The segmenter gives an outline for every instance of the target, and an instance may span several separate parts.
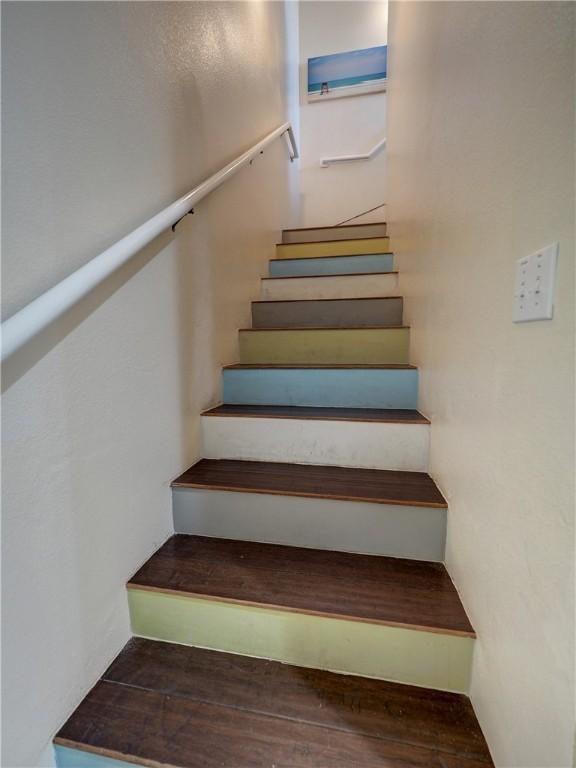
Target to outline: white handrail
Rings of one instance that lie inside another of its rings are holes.
[[[128,261],[155,238],[189,212],[196,204],[246,165],[266,147],[281,135],[286,134],[291,161],[299,157],[291,122],[286,122],[212,176],[202,182],[185,195],[161,211],[137,228],[6,320],[1,326],[2,340],[1,360],[6,359],[74,305]]]
[[[344,163],[353,161],[366,160],[370,160],[384,148],[386,144],[386,139],[384,138],[374,146],[370,152],[366,154],[346,155],[325,158],[321,158],[320,163],[321,167],[327,167],[332,164]]]

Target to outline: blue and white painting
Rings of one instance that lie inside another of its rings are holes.
[[[308,100],[310,101],[362,94],[385,90],[387,74],[387,46],[376,47],[328,55],[308,59]]]

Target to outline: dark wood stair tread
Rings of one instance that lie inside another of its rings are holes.
[[[276,243],[277,246],[306,245],[329,244],[347,242],[356,242],[362,240],[387,239],[390,240],[390,236],[387,234],[380,234],[376,235],[371,235],[352,238],[347,238],[332,240],[324,240],[302,241],[291,243],[280,242]],[[373,255],[371,254],[359,254],[362,255]],[[351,255],[359,255],[357,254],[348,254]],[[324,229],[322,226],[320,229]]]
[[[410,326],[400,324],[396,325],[388,325],[356,326],[292,326],[288,327],[284,326],[269,326],[240,328],[238,332],[242,333],[274,331],[346,331],[389,330],[410,329]]]
[[[283,229],[282,232],[294,232],[315,230],[322,229],[327,229],[342,230],[362,227],[371,226],[383,226],[388,223],[384,221],[379,221],[377,222],[368,222],[355,224],[337,225],[322,225],[310,227],[302,227]]]
[[[208,488],[280,495],[308,496],[342,500],[417,506],[446,507],[447,503],[429,475],[421,472],[401,471],[287,463],[215,459],[202,459],[177,478],[172,485],[178,487]]]
[[[398,409],[375,409],[353,408],[258,405],[245,405],[223,404],[203,412],[201,416],[271,418],[317,420],[327,420],[388,423],[423,424],[430,424],[429,420],[416,410]]]
[[[137,638],[132,639],[57,735],[56,743],[132,761],[181,766],[187,768],[285,766],[312,768],[369,766],[446,768],[458,765],[468,768],[493,766],[487,747],[467,696],[297,667],[281,663]]]
[[[303,275],[266,276],[261,278],[261,280],[276,280],[299,279],[309,279],[341,277],[360,277],[384,275],[397,275],[398,271],[394,270],[394,271],[383,272],[341,273],[333,274]],[[372,254],[350,254],[353,255],[374,255]]]
[[[375,369],[394,370],[417,370],[417,367],[411,364],[343,364],[321,363],[301,364],[297,363],[291,364],[247,364],[237,363],[224,366],[224,370],[237,369],[339,369],[364,369],[371,370]]]
[[[445,567],[439,563],[295,547],[189,535],[174,535],[148,560],[129,582],[128,587],[161,591],[302,613],[468,637],[474,637],[474,632]]]
[[[379,253],[359,254],[346,254],[326,255],[307,257],[290,257],[271,259],[268,261],[275,262],[282,262],[299,260],[300,261],[309,261],[312,259],[327,259],[350,258],[358,256],[380,256],[384,255],[389,256],[393,256],[395,252],[389,251],[383,251]],[[292,245],[311,245],[320,243],[322,244],[344,242],[354,242],[361,239],[375,239],[373,236],[369,238],[357,238],[352,241],[348,240],[315,241],[292,243],[280,243],[279,245],[287,246]],[[387,236],[376,236],[377,239],[383,238]]]
[[[253,304],[272,304],[283,303],[306,302],[332,302],[371,301],[394,300],[396,301],[404,299],[400,296],[389,296],[365,297],[359,296],[361,297],[337,298],[323,298],[309,299],[305,298],[297,299],[256,300],[251,303]]]

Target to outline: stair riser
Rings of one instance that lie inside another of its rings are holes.
[[[403,308],[403,298],[374,299],[323,301],[302,301],[262,303],[254,302],[252,306],[252,319],[253,327],[360,327],[384,325],[389,326],[402,324]]]
[[[387,274],[383,274],[312,277],[280,278],[266,278],[261,281],[261,300],[295,300],[363,298],[399,295],[398,275],[394,273]]]
[[[269,261],[269,276],[274,277],[295,276],[353,274],[391,272],[394,268],[394,257],[390,254],[376,254],[357,256],[328,258],[294,259],[280,259]]]
[[[338,329],[302,330],[294,329],[267,331],[241,331],[239,335],[240,363],[247,364],[405,364],[409,362],[409,328],[404,328],[384,329]]]
[[[280,259],[287,258],[310,258],[319,257],[385,253],[390,251],[390,243],[388,237],[350,240],[343,241],[285,244],[276,245],[276,257]]]
[[[159,592],[130,588],[128,592],[133,633],[140,636],[219,650],[337,672],[353,674],[457,692],[468,691],[473,642],[471,638],[305,614]]]
[[[412,506],[381,504],[213,490],[174,488],[172,497],[175,532],[180,533],[294,546],[440,562],[444,561],[446,529],[446,509]]]
[[[202,417],[202,436],[203,456],[207,458],[269,461],[411,471],[427,471],[429,446],[429,425],[384,423],[231,417],[210,417]]]
[[[54,749],[55,753],[55,759],[57,768],[134,768],[134,763],[129,763],[121,760],[117,760],[101,754],[92,753],[87,751],[55,745]]]
[[[294,243],[342,240],[351,240],[361,238],[386,237],[386,223],[381,224],[365,224],[361,226],[335,228],[335,227],[316,228],[298,231],[299,230],[284,230],[282,234],[282,243]]]
[[[223,373],[223,403],[255,405],[285,405],[333,407],[417,409],[418,391],[418,371],[414,369],[395,370],[375,369],[225,369]]]

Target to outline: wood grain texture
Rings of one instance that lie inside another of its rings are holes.
[[[271,661],[137,638],[133,638],[103,676],[103,680],[224,706],[285,718],[415,745],[488,762],[490,758],[487,747],[468,698],[463,695],[292,666]]]
[[[101,681],[88,695],[55,739],[56,744],[85,750],[116,759],[157,768],[335,768],[444,768],[441,753],[409,745],[252,713]]]
[[[393,558],[194,536],[174,535],[142,567],[127,584],[129,588],[169,592],[322,616],[470,637],[475,633],[443,564]]]
[[[381,470],[268,462],[202,459],[171,483],[175,487],[195,487],[286,495],[307,496],[325,498],[418,506],[446,507],[447,503],[431,478],[426,473],[386,470]]]
[[[131,640],[54,739],[57,744],[144,765],[157,766],[252,768],[279,766],[295,768],[369,767],[400,768],[487,768],[493,764],[470,703],[465,696],[297,667],[248,657],[135,638]]]
[[[431,422],[416,410],[400,409],[376,409],[286,406],[231,405],[223,404],[203,412],[201,416],[214,417],[239,417],[320,420],[353,421],[387,423],[426,424]]]

